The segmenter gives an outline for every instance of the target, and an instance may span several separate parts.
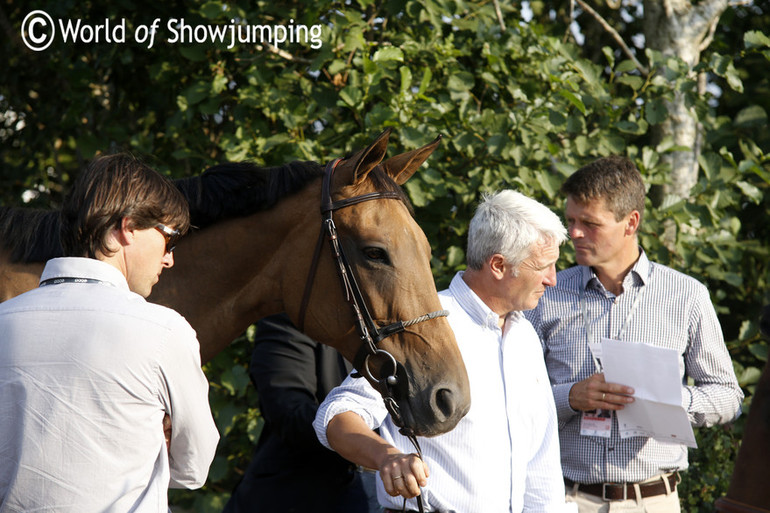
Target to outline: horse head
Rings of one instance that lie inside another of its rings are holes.
[[[335,237],[322,229],[319,242],[324,248],[317,253],[317,263],[308,261],[309,273],[287,273],[286,290],[305,291],[303,301],[286,302],[287,310],[293,321],[311,336],[322,342],[337,339],[335,346],[385,396],[392,394],[402,421],[418,435],[430,436],[449,431],[470,408],[469,384],[463,361],[452,330],[442,311],[430,267],[431,248],[424,234],[412,216],[411,206],[399,186],[408,180],[439,144],[439,139],[421,148],[384,160],[390,131],[386,131],[366,148],[336,163],[333,175],[328,178],[328,204],[320,206],[322,211],[332,211],[337,241],[328,249],[324,240]],[[347,268],[335,261],[335,253],[341,253]],[[386,332],[397,331],[391,335],[380,333],[386,325]],[[349,288],[349,283],[361,293],[356,302],[357,291]],[[316,222],[321,226],[321,217],[316,212]],[[367,315],[372,321],[367,334]],[[408,326],[391,327],[401,321]],[[355,303],[350,308],[341,301]],[[371,335],[376,345],[365,339]]]

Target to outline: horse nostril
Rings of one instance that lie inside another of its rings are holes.
[[[445,420],[451,418],[455,410],[454,398],[452,391],[446,388],[441,388],[436,391],[435,398],[434,397],[436,410],[442,414]]]

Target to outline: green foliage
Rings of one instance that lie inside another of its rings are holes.
[[[559,185],[572,171],[596,157],[620,152],[635,160],[652,192],[639,239],[651,258],[694,276],[709,286],[748,404],[768,345],[758,337],[757,322],[760,305],[769,302],[770,137],[766,70],[770,44],[761,26],[748,30],[740,46],[722,44],[697,66],[723,88],[720,98],[698,92],[697,82],[681,60],[647,51],[648,75],[642,75],[631,61],[608,45],[588,51],[562,40],[559,23],[519,23],[518,7],[502,5],[506,29],[501,29],[492,2],[469,0],[360,0],[356,2],[262,1],[155,2],[120,0],[108,6],[65,0],[44,7],[52,16],[86,20],[127,19],[130,31],[157,18],[163,20],[153,49],[141,44],[55,44],[45,52],[31,53],[15,38],[0,47],[0,103],[2,171],[0,175],[0,203],[58,206],[61,193],[85,161],[99,151],[124,148],[149,157],[153,165],[174,177],[192,175],[219,161],[248,159],[269,166],[295,159],[325,161],[360,147],[385,128],[394,127],[390,154],[415,148],[442,134],[444,142],[406,187],[433,250],[432,263],[438,287],[445,287],[456,270],[463,268],[467,224],[482,193],[512,187],[562,211]],[[211,381],[211,404],[223,439],[204,491],[171,493],[173,504],[198,512],[219,511],[247,463],[262,425],[246,372],[250,348],[248,333],[204,368]],[[703,129],[699,161],[701,178],[686,202],[659,197],[656,192],[670,180],[671,170],[660,157],[680,150],[669,137],[654,143],[650,130],[668,118],[667,101],[683,94]],[[228,24],[240,19],[252,24],[321,25],[321,48],[307,43],[283,44],[276,50],[264,44],[169,43],[166,20],[183,18],[187,24]],[[691,453],[692,466],[683,483],[685,510],[705,512],[727,483],[740,433],[721,427],[698,431],[700,449]],[[13,1],[2,8],[16,33],[29,8]],[[668,247],[660,241],[667,222],[674,221],[676,240]],[[565,245],[560,265],[563,269],[575,261],[571,248]],[[535,14],[547,12],[542,2],[530,2]]]
[[[695,450],[689,449],[689,471],[681,473],[682,480],[678,488],[682,513],[710,513],[714,511],[714,505],[717,499],[724,496],[728,489],[740,443],[740,439],[733,426],[716,426],[709,428],[703,428],[696,430],[696,439],[699,448]]]

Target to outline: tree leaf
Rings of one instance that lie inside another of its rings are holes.
[[[652,125],[656,125],[666,120],[668,115],[668,111],[664,100],[656,98],[652,100],[646,105],[645,114],[645,119]]]
[[[400,90],[402,95],[409,91],[411,87],[412,78],[412,74],[410,69],[406,66],[400,66],[399,71],[401,80],[400,83]]]
[[[340,91],[339,96],[342,101],[346,104],[351,107],[355,107],[359,105],[363,96],[361,90],[357,87],[352,86],[348,86]]]
[[[404,187],[407,191],[409,195],[410,199],[414,206],[419,207],[425,207],[428,203],[428,199],[425,194],[422,188],[417,180],[412,179],[408,181],[404,184]]]
[[[198,62],[202,62],[206,60],[207,56],[204,50],[202,45],[196,44],[182,44],[178,46],[179,52],[182,55],[187,59],[191,61]]]
[[[749,31],[744,34],[744,44],[747,49],[754,49],[760,47],[770,47],[770,37],[763,33],[759,31]]]
[[[627,75],[620,75],[616,80],[616,82],[625,84],[631,87],[635,91],[640,90],[644,84],[644,80],[639,76]]]
[[[700,154],[698,159],[700,166],[708,180],[714,180],[720,173],[722,162],[722,158],[718,155],[712,152]]]
[[[739,385],[742,387],[746,387],[758,383],[759,379],[761,375],[761,371],[759,368],[751,366],[752,367],[747,367],[737,376]]]
[[[465,260],[465,254],[462,248],[453,245],[448,248],[447,253],[446,265],[451,268],[455,268],[463,264]]]
[[[250,384],[250,379],[246,370],[243,366],[235,365],[220,375],[220,383],[232,396],[242,396],[245,392],[246,387]]]
[[[636,64],[631,60],[622,60],[614,71],[618,74],[627,73],[638,70]]]
[[[751,354],[761,361],[768,362],[768,343],[761,343],[759,344],[751,344],[749,347]]]
[[[211,88],[209,84],[202,82],[196,82],[183,91],[183,96],[185,97],[187,105],[194,105],[200,102],[209,95]]]
[[[399,48],[391,46],[387,46],[377,50],[372,58],[372,62],[380,62],[391,61],[404,62],[404,55],[403,51]]]
[[[734,120],[734,125],[738,128],[753,128],[766,126],[768,122],[768,117],[766,111],[759,105],[751,105],[739,111]]]
[[[764,196],[761,190],[755,186],[745,181],[740,180],[736,182],[737,187],[741,190],[743,194],[753,201],[756,204],[761,204]]]
[[[221,2],[214,1],[210,1],[202,5],[200,9],[201,14],[205,17],[209,19],[214,19],[222,15],[225,10]]]
[[[575,95],[571,92],[565,89],[559,89],[558,93],[569,101],[573,105],[584,115],[586,114],[586,108],[582,100]]]
[[[447,83],[447,88],[451,91],[466,91],[470,90],[473,86],[475,81],[472,74],[465,72],[460,72],[451,75]]]

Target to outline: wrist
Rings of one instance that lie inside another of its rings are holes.
[[[559,421],[565,421],[578,413],[571,405],[571,399],[574,399],[574,392],[572,392],[572,387],[574,387],[575,383],[564,383],[562,384],[557,384],[552,386],[552,389]]]

